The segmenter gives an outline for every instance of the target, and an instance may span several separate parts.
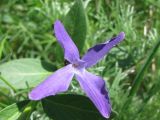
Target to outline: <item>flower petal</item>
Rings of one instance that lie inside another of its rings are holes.
[[[86,63],[86,68],[91,67],[93,65],[94,65],[108,53],[110,49],[116,45],[123,40],[125,36],[124,32],[122,32],[117,36],[115,37],[104,43],[103,43],[96,45],[88,50],[88,52],[83,56],[82,61],[83,59]]]
[[[105,83],[103,79],[102,78],[92,74],[86,71],[82,71],[84,72],[80,72],[76,74],[76,77],[82,88],[86,93],[87,95],[90,99],[95,105],[99,111],[105,118],[109,118],[111,111],[111,107],[109,99],[107,90],[105,88]]]
[[[55,35],[62,48],[64,49],[64,55],[65,59],[69,61],[71,63],[76,61],[79,57],[79,52],[76,46],[66,31],[62,23],[58,20],[57,20],[54,25],[54,29]]]
[[[29,99],[34,100],[39,100],[43,98],[48,96],[57,94],[58,93],[63,92],[67,90],[72,79],[74,75],[73,70],[73,68],[71,64],[68,65],[58,70],[53,74],[48,77],[48,78],[35,88],[29,93]]]

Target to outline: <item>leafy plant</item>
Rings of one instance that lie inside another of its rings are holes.
[[[126,35],[124,41],[120,46],[116,46],[106,57],[94,67],[89,69],[89,71],[97,75],[103,76],[107,84],[112,106],[112,113],[109,119],[114,120],[159,120],[160,116],[159,105],[160,107],[160,94],[159,90],[160,84],[160,51],[159,46],[160,10],[160,0],[149,0],[143,1],[131,0],[133,1],[121,0],[114,1],[108,0],[51,0],[39,0],[35,1],[29,0],[21,0],[23,1],[13,0],[8,1],[2,0],[0,2],[0,120],[27,120],[31,119],[46,120],[52,119],[55,120],[86,120],[90,119],[95,120],[102,120],[104,119],[90,101],[84,94],[77,83],[73,80],[68,92],[55,96],[48,97],[40,101],[36,102],[28,100],[28,94],[32,88],[36,86],[52,73],[56,70],[64,66],[65,62],[63,58],[63,53],[56,41],[54,36],[52,27],[55,20],[59,19],[63,21],[67,30],[80,50],[80,55],[82,55],[91,47],[97,43],[99,43],[113,37],[121,31],[124,31]]]

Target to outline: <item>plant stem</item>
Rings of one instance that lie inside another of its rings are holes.
[[[36,101],[30,101],[26,107],[24,109],[21,116],[17,119],[20,120],[29,120],[30,118],[30,116],[33,111],[37,105],[38,102]]]
[[[0,80],[1,80],[8,86],[15,92],[16,92],[16,89],[6,80],[0,75]]]

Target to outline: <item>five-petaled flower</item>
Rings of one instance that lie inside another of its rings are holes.
[[[109,118],[111,111],[111,106],[109,98],[108,93],[105,87],[105,82],[102,78],[91,73],[86,70],[88,68],[94,65],[101,59],[105,56],[105,54],[109,52],[109,50],[123,40],[125,36],[126,35],[122,32],[117,36],[104,43],[103,43],[96,45],[88,50],[86,54],[80,60],[79,52],[76,46],[69,36],[61,22],[57,20],[54,25],[54,29],[55,35],[59,43],[64,50],[64,57],[68,62],[69,60],[69,64],[62,68],[58,70],[51,75],[44,81],[30,92],[28,97],[32,100],[39,100],[48,96],[55,95],[58,93],[66,91],[69,87],[69,85],[74,75],[78,81],[81,87],[85,92],[90,99],[94,104],[99,111],[105,118]]]

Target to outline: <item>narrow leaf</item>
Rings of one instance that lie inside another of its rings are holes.
[[[0,111],[0,120],[17,120],[18,118],[21,114],[24,108],[29,102],[30,101],[21,101],[23,102],[15,103],[13,104],[8,106]]]
[[[135,78],[135,79],[132,86],[130,93],[130,96],[134,96],[139,88],[143,80],[143,77],[146,70],[150,64],[152,60],[152,59],[158,50],[158,49],[160,45],[160,38],[156,43],[154,47],[153,46],[153,50],[152,48],[145,62],[140,70]]]
[[[160,45],[160,38],[156,43],[154,47],[153,47],[148,55],[147,59],[146,60],[142,67],[138,73],[135,78],[131,89],[130,92],[128,99],[127,99],[125,104],[124,104],[122,112],[127,108],[128,108],[128,107],[132,101],[133,96],[136,94],[143,80],[143,77],[146,70],[150,64],[154,56],[158,50],[158,49]]]
[[[6,37],[1,41],[0,42],[0,60],[1,60],[4,47],[5,41],[6,41]]]

